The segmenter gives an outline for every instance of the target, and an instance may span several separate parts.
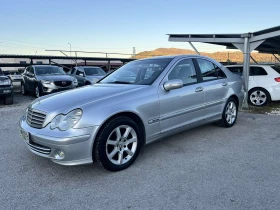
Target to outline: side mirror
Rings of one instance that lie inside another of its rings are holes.
[[[78,75],[84,77],[84,74],[81,73]]]
[[[165,82],[163,86],[166,91],[172,90],[174,89],[178,89],[183,87],[183,81],[179,79],[172,79],[174,80],[170,80],[166,82]]]

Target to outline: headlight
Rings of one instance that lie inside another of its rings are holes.
[[[62,131],[65,131],[69,129],[75,125],[80,119],[82,116],[82,110],[80,109],[76,109],[70,112],[66,115],[60,114],[55,117],[52,121],[50,127],[52,129],[58,128],[59,129]]]
[[[44,84],[51,84],[51,81],[46,80],[42,80],[40,81]]]
[[[11,85],[11,80],[9,79],[5,79],[7,80],[0,80],[0,85]]]

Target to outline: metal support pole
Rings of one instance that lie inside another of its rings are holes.
[[[87,60],[84,60],[85,67],[87,64]]]
[[[49,59],[49,65],[51,65],[51,59]]]
[[[108,60],[107,69],[109,72],[110,70],[110,60]]]
[[[280,59],[276,56],[274,55],[276,54],[272,54],[279,63],[280,61]]]
[[[197,54],[200,55],[200,54],[191,42],[190,41],[188,42]]]
[[[249,37],[245,37],[244,40],[244,49],[243,53],[244,57],[243,67],[243,71],[244,87],[245,91],[243,105],[242,107],[248,109],[248,94],[249,78],[250,60],[250,51],[249,46],[250,48],[249,41]]]
[[[254,63],[258,64],[256,60],[250,55],[250,57],[254,62]]]

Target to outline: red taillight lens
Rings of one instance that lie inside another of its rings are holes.
[[[275,79],[276,82],[280,82],[280,77],[276,78]]]

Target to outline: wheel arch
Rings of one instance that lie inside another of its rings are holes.
[[[140,124],[140,128],[143,135],[143,142],[141,142],[141,146],[146,144],[146,131],[145,126],[143,122],[143,121],[139,115],[133,112],[129,111],[122,111],[124,112],[119,112],[114,114],[105,120],[103,122],[99,128],[96,135],[95,134],[95,139],[98,138],[99,135],[102,130],[108,121],[109,121],[116,117],[121,116],[128,117],[135,121],[139,126]],[[96,142],[94,139],[94,142],[92,146],[92,151],[93,151],[95,147]]]
[[[234,94],[232,95],[228,98],[233,98],[237,103],[237,109],[238,111],[240,101],[239,100],[238,96]]]

